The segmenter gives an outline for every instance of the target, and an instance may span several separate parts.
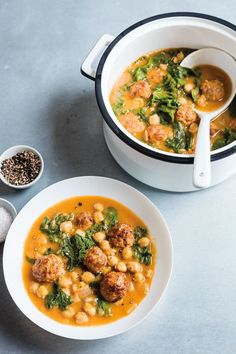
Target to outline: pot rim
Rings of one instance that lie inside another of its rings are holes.
[[[233,24],[227,21],[217,17],[205,14],[192,12],[170,12],[149,17],[134,24],[130,26],[119,34],[111,43],[105,51],[102,56],[99,62],[96,74],[95,83],[95,92],[98,105],[101,113],[105,121],[113,132],[118,137],[125,143],[132,148],[146,156],[163,161],[180,164],[193,164],[194,159],[193,157],[183,156],[176,154],[176,156],[167,155],[164,151],[162,153],[160,150],[154,151],[145,147],[141,145],[137,142],[133,140],[127,135],[123,132],[120,129],[115,123],[108,112],[104,103],[101,86],[101,81],[103,68],[105,64],[107,58],[112,50],[119,41],[130,32],[136,28],[147,23],[161,19],[165,18],[180,17],[191,17],[209,20],[218,23],[227,27],[235,31],[236,33],[236,26]],[[224,150],[217,153],[211,154],[211,161],[216,161],[229,156],[236,152],[236,144]]]

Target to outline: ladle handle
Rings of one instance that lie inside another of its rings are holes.
[[[206,188],[210,186],[211,182],[211,175],[210,152],[210,122],[207,118],[201,117],[200,123],[198,131],[196,147],[195,152],[194,164],[193,175],[193,183],[196,187],[201,188]]]

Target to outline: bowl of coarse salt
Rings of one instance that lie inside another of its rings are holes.
[[[17,214],[17,212],[14,206],[8,201],[2,198],[0,198],[0,243],[4,241],[6,237],[11,225]]]

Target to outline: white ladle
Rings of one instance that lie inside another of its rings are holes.
[[[230,55],[220,49],[210,48],[203,48],[190,54],[181,62],[181,66],[191,68],[201,65],[212,65],[220,68],[228,75],[231,80],[232,86],[232,91],[227,101],[220,108],[210,112],[206,112],[195,109],[195,111],[200,118],[200,123],[198,131],[195,153],[193,175],[193,184],[199,188],[207,188],[211,184],[210,143],[210,121],[224,111],[229,105],[235,96],[236,90],[236,62]]]

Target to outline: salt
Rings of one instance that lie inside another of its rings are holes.
[[[0,242],[3,242],[5,239],[7,235],[9,229],[13,221],[13,219],[9,212],[8,212],[6,208],[2,207],[0,207]]]

